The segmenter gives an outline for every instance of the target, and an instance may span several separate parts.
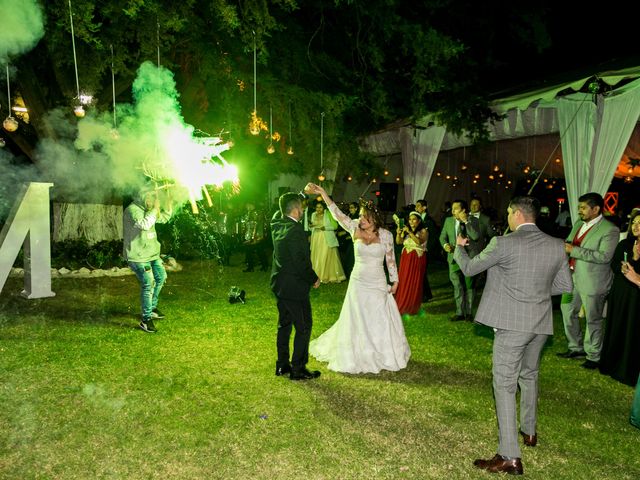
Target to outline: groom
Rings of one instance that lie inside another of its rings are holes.
[[[312,325],[312,316],[309,295],[310,287],[318,288],[320,280],[312,268],[308,238],[303,227],[299,222],[303,214],[301,198],[299,194],[289,192],[282,195],[279,200],[279,204],[281,215],[271,220],[271,228],[273,244],[273,257],[271,281],[271,288],[276,296],[279,315],[277,338],[277,350],[278,356],[275,375],[279,376],[289,374],[291,380],[305,380],[320,377],[320,371],[310,371],[306,368]],[[289,362],[289,342],[293,325],[295,330],[293,354]]]

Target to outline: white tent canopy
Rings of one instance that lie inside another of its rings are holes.
[[[640,115],[640,66],[623,70],[597,73],[590,76],[501,99],[494,102],[491,107],[498,113],[504,115],[503,119],[488,125],[490,139],[495,141],[556,133],[560,135],[565,166],[568,198],[573,219],[577,216],[577,198],[584,193],[594,191],[604,195]],[[472,145],[468,138],[446,133],[444,127],[433,125],[427,118],[421,123],[427,127],[406,125],[370,135],[362,140],[361,148],[378,155],[402,154],[405,200],[407,204],[424,197],[427,193],[439,152]],[[624,85],[603,93],[557,96],[561,93],[571,89],[577,92],[596,78],[613,87],[625,80],[632,80]]]

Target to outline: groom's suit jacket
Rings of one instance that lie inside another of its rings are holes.
[[[617,245],[619,241],[620,232],[616,226],[605,218],[603,218],[589,230],[579,246],[574,246],[569,256],[576,259],[573,281],[581,294],[588,295],[607,294],[611,287],[613,279],[613,273],[610,265]],[[571,243],[584,222],[578,221],[567,238],[567,242]]]
[[[308,240],[302,224],[286,216],[272,219],[271,226],[273,245],[273,258],[271,280],[271,289],[278,298],[302,301],[308,297],[311,286],[315,283],[318,278],[312,267],[310,256],[310,249]]]
[[[572,280],[562,240],[550,236],[540,231],[538,227],[532,224],[520,225],[516,231],[505,236],[493,237],[486,248],[474,258],[470,258],[467,252],[457,245],[453,256],[466,276],[476,275],[484,270],[488,271],[486,283],[475,321],[494,328],[539,334],[553,335],[552,304],[551,296],[573,290]]]

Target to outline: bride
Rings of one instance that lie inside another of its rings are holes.
[[[354,242],[355,263],[339,318],[331,328],[310,343],[309,353],[321,361],[327,362],[330,370],[348,373],[378,373],[382,370],[397,371],[406,367],[411,352],[406,338],[400,314],[393,295],[398,287],[398,277],[394,254],[393,235],[385,229],[377,211],[365,206],[361,208],[359,220],[353,220],[341,212],[322,187],[310,182],[305,188],[305,192],[322,196],[333,216],[352,237]],[[385,258],[392,286],[388,285],[383,265]]]

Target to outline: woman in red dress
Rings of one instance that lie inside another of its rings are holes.
[[[398,287],[395,297],[400,313],[414,315],[418,313],[422,299],[424,274],[427,266],[426,245],[428,238],[428,232],[422,222],[420,214],[416,212],[410,212],[408,220],[408,225],[398,226],[396,234],[396,243],[403,245],[400,262]]]

